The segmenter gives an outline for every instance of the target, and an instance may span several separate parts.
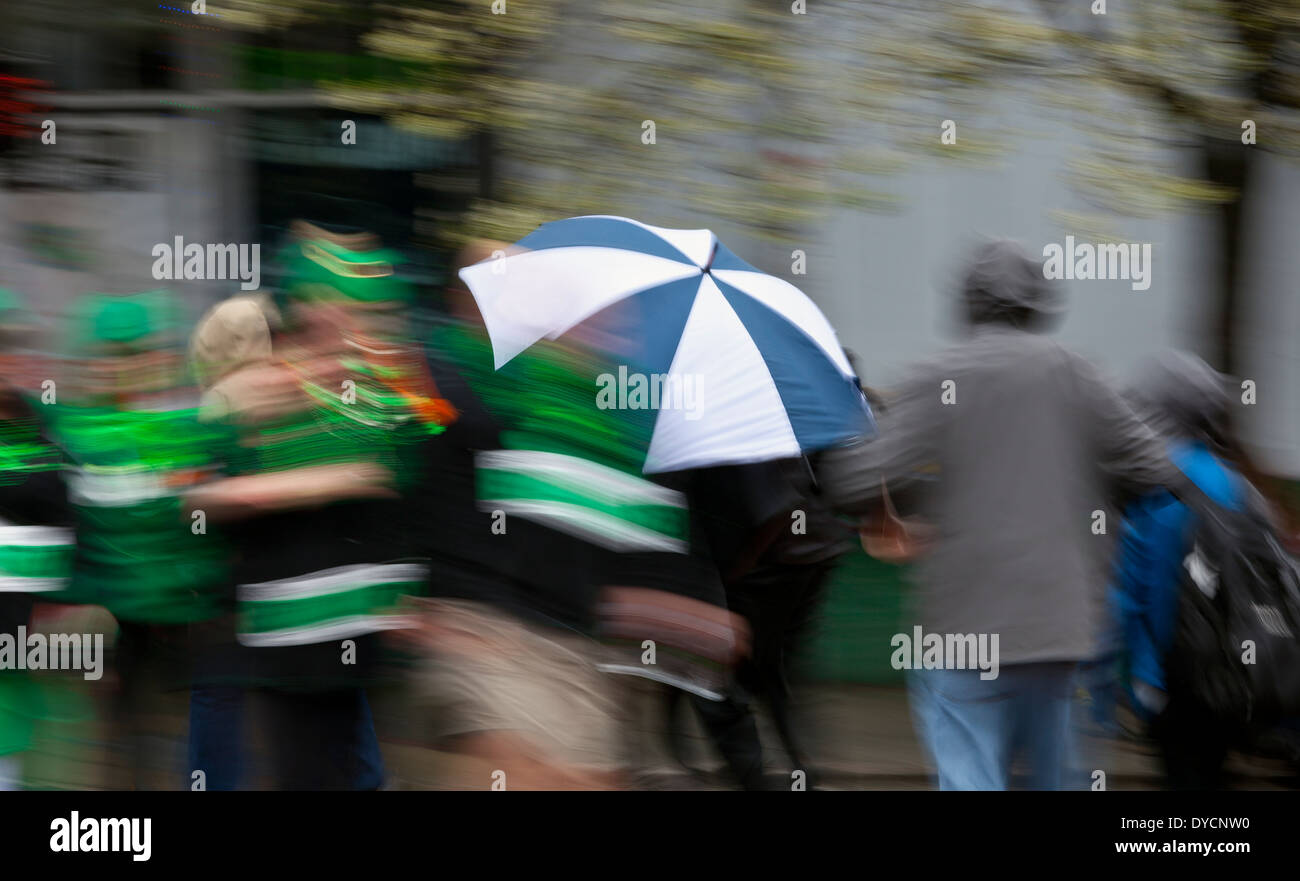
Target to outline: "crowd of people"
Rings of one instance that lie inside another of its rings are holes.
[[[915,559],[915,624],[934,634],[998,634],[999,674],[990,680],[969,669],[911,670],[908,687],[917,729],[943,788],[1006,789],[1023,757],[1034,789],[1071,786],[1073,698],[1085,686],[1099,714],[1124,701],[1147,718],[1173,786],[1216,786],[1234,731],[1171,695],[1164,673],[1174,639],[1195,492],[1229,508],[1263,504],[1232,463],[1227,381],[1189,354],[1155,358],[1130,396],[1119,393],[1090,364],[1042,333],[1062,311],[1041,266],[1005,241],[976,253],[958,300],[969,336],[913,369],[908,382],[888,395],[865,388],[877,418],[873,437],[795,458],[648,475],[640,469],[653,412],[597,408],[595,377],[618,365],[599,325],[539,343],[498,369],[474,299],[454,275],[434,306],[400,275],[400,256],[371,235],[298,220],[280,256],[275,290],[232,297],[209,309],[178,348],[175,303],[161,293],[86,296],[70,320],[73,356],[59,370],[22,351],[28,331],[19,301],[0,302],[5,374],[0,406],[0,633],[112,633],[112,672],[101,706],[69,715],[55,671],[0,669],[0,786],[20,788],[34,724],[57,711],[85,721],[102,710],[131,787],[153,746],[151,703],[162,692],[189,693],[188,756],[178,786],[219,790],[258,786],[254,750],[266,750],[271,785],[287,789],[380,789],[389,784],[367,690],[396,680],[438,748],[484,760],[511,790],[629,787],[625,750],[630,686],[659,688],[669,732],[692,712],[737,787],[790,789],[790,768],[821,786],[792,705],[788,662],[812,623],[835,564],[858,545]],[[756,717],[769,711],[785,762],[765,754]],[[491,258],[504,244],[481,240],[459,254],[460,268]]]

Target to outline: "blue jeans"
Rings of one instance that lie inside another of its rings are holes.
[[[266,695],[267,732],[274,772],[281,788],[295,790],[339,789],[376,790],[384,783],[383,761],[366,695],[360,687],[317,693],[296,693],[266,689],[259,693]],[[208,791],[239,789],[249,756],[242,730],[247,690],[235,685],[195,685],[191,690],[189,755],[191,768],[204,771]]]
[[[189,767],[184,788],[189,790],[193,784],[193,771],[203,771],[206,789],[212,791],[235,791],[241,784],[246,759],[243,724],[244,716],[244,688],[236,685],[196,684],[191,688],[190,705]]]
[[[921,670],[909,672],[908,683],[915,727],[938,772],[940,790],[1006,790],[1009,786],[1012,763],[1022,757],[1029,768],[1028,789],[1060,790],[1071,740],[1070,711],[1076,664],[1067,662],[1003,665],[996,680],[981,680],[979,670]]]
[[[268,731],[274,768],[280,789],[295,791],[335,790],[378,790],[384,782],[383,761],[365,691],[359,687],[312,693],[267,689]]]

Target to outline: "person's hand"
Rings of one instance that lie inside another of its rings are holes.
[[[109,611],[100,606],[35,602],[32,608],[29,621],[29,630],[33,633],[51,634],[98,633],[105,635],[107,643],[111,645],[117,630],[117,623]]]
[[[351,465],[321,467],[336,467],[343,469],[342,490],[344,494],[358,498],[396,498],[398,494],[394,488],[395,476],[389,468],[375,463],[362,462]]]
[[[870,556],[884,562],[900,564],[912,561],[929,547],[933,533],[931,528],[917,520],[900,518],[892,512],[881,507],[864,516],[859,523],[859,536],[864,551]]]
[[[290,506],[321,504],[342,499],[387,498],[397,497],[398,493],[393,488],[395,477],[390,469],[372,462],[357,462],[303,467],[276,474],[261,476],[248,500],[257,507],[279,507],[289,500],[299,500]]]
[[[397,615],[403,620],[404,626],[388,631],[388,640],[397,647],[415,654],[469,657],[495,654],[509,656],[514,655],[518,647],[508,639],[487,629],[476,627],[477,620],[468,617],[454,607],[447,607],[435,600],[420,601],[420,607]]]

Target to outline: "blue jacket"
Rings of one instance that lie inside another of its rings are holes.
[[[1182,564],[1191,540],[1192,511],[1167,491],[1159,491],[1133,502],[1126,511],[1111,599],[1123,637],[1129,663],[1129,689],[1136,680],[1164,690],[1164,659],[1175,638]],[[1214,502],[1236,511],[1246,502],[1244,479],[1199,442],[1181,441],[1171,444],[1168,451],[1173,462]]]

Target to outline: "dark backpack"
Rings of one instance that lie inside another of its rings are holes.
[[[1226,725],[1247,728],[1264,727],[1289,716],[1300,716],[1300,576],[1295,563],[1277,540],[1274,529],[1258,505],[1228,511],[1194,488],[1180,494],[1195,513],[1192,538],[1183,562],[1177,632],[1165,669],[1171,701],[1198,706]],[[1248,653],[1248,643],[1253,645],[1253,664]]]

